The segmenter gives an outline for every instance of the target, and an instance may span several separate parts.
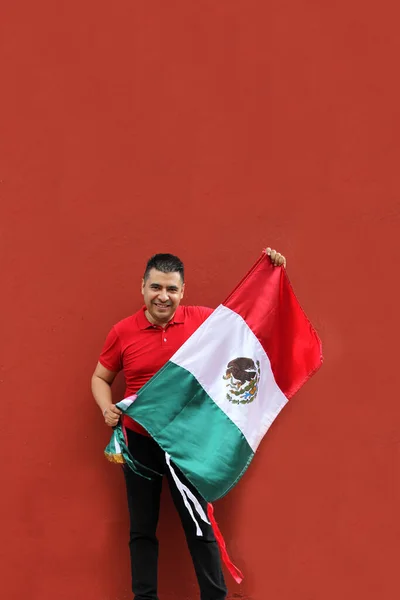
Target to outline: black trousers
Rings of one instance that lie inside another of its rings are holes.
[[[201,600],[225,600],[227,592],[222,571],[219,550],[211,526],[196,516],[196,520],[202,531],[202,536],[196,535],[196,525],[187,508],[167,465],[164,452],[152,438],[127,430],[129,448],[133,456],[142,464],[166,476],[174,504],[180,516],[199,585]],[[158,542],[156,535],[159,513],[162,482],[162,476],[151,481],[133,473],[128,467],[124,467],[130,519],[130,538],[129,543],[131,559],[132,585],[135,600],[157,600]],[[198,493],[177,468],[173,466],[175,472],[181,482],[185,484],[196,497],[207,516],[207,503]]]

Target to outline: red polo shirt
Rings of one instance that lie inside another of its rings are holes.
[[[196,306],[178,306],[174,316],[164,329],[159,326],[151,324],[146,317],[144,307],[133,315],[122,320],[113,327],[107,337],[100,356],[99,361],[104,367],[111,371],[116,372],[123,370],[126,383],[125,398],[137,392],[172,356],[214,310],[209,308]],[[128,417],[124,417],[124,425],[128,428],[148,436],[145,429]]]

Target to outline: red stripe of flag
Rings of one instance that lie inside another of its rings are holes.
[[[287,398],[291,398],[322,364],[322,346],[319,338],[296,298],[284,268],[274,266],[264,252],[256,263],[223,303],[223,305],[240,315],[259,340],[269,358],[276,383]]]

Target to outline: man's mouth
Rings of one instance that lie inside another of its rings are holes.
[[[161,310],[170,308],[170,305],[157,303],[154,303],[154,304],[158,309],[162,309]]]

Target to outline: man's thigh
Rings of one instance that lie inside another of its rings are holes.
[[[154,534],[157,525],[160,505],[160,500],[162,485],[162,476],[155,475],[150,479],[137,475],[126,465],[123,467],[125,479],[132,532],[136,531],[145,533]],[[129,449],[133,457],[140,463],[161,474],[164,472],[164,454],[155,442],[150,438],[127,430]]]

